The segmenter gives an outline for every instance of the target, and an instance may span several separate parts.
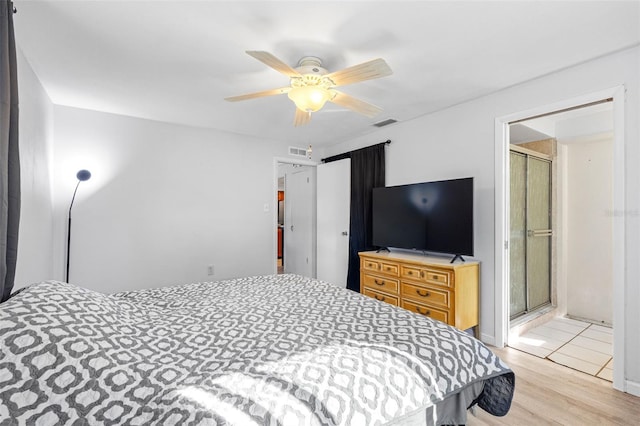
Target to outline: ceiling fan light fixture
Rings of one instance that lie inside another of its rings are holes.
[[[233,102],[287,93],[296,106],[293,123],[295,127],[309,124],[311,113],[320,110],[328,101],[368,117],[373,117],[382,111],[381,108],[335,89],[336,87],[392,75],[392,71],[384,59],[379,58],[329,73],[322,65],[320,58],[311,56],[303,57],[298,63],[297,67],[293,68],[270,53],[263,51],[246,51],[246,53],[273,69],[290,78],[290,86],[277,89],[265,90],[244,95],[228,97],[224,99]]]
[[[326,88],[319,86],[304,86],[300,87],[295,87],[290,90],[287,96],[296,104],[297,108],[305,112],[315,112],[321,109],[332,96]]]

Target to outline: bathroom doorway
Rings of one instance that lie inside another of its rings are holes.
[[[613,146],[613,105],[610,99],[600,102],[546,115],[510,123],[510,267],[509,346],[606,380],[613,381],[613,201]]]

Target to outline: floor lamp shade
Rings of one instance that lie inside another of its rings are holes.
[[[71,232],[71,214],[73,205],[78,188],[80,183],[87,180],[91,179],[91,174],[88,170],[82,169],[77,172],[76,176],[78,180],[77,184],[73,193],[68,213],[67,241],[66,270],[65,280],[69,283],[69,276],[70,254]]]
[[[84,169],[77,172],[76,176],[79,181],[85,181],[90,179],[91,178],[91,174],[90,171]]]

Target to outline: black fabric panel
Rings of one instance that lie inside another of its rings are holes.
[[[356,292],[360,292],[360,265],[358,252],[373,249],[372,240],[372,188],[385,186],[385,144],[379,144],[371,147],[351,152],[351,196],[350,219],[349,254],[349,263],[347,281],[347,288]]]
[[[0,142],[0,236],[0,277],[1,301],[7,300],[11,293],[14,283],[17,255],[18,233],[20,210],[20,171],[18,141],[18,89],[15,40],[13,22],[13,3],[5,0],[0,10]]]
[[[487,380],[483,391],[477,400],[479,406],[490,414],[497,416],[503,416],[507,414],[510,408],[514,394],[515,384],[515,376],[513,372],[509,372],[489,379]]]

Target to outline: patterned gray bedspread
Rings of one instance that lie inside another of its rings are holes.
[[[200,283],[107,295],[59,282],[34,284],[0,305],[0,424],[142,424],[323,425],[377,425],[408,417],[459,391],[470,382],[485,381],[484,390],[477,402],[492,414],[505,415],[513,395],[514,375],[484,344],[449,326],[323,282],[294,275],[282,275],[236,279],[210,283]]]

